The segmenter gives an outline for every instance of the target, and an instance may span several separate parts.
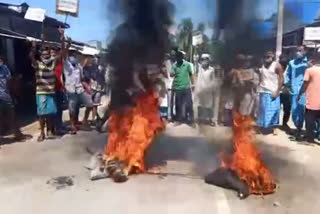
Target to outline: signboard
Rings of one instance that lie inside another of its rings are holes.
[[[60,14],[64,14],[71,15],[76,17],[78,16],[79,8],[79,0],[56,0],[56,13]]]
[[[319,41],[320,39],[320,27],[305,27],[304,32],[304,40],[307,41]]]
[[[198,35],[193,36],[192,41],[192,45],[195,46],[201,45],[203,42],[203,35],[202,34],[198,34]]]
[[[45,19],[45,12],[47,12],[43,9],[39,8],[31,8],[29,7],[26,13],[24,18],[30,20],[41,22]]]

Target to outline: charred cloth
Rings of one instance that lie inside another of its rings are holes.
[[[215,185],[220,187],[237,191],[239,199],[244,199],[248,197],[250,193],[249,188],[249,187],[245,182],[241,180],[233,170],[225,168],[219,168],[213,172],[209,174],[205,177],[205,182],[208,184]]]

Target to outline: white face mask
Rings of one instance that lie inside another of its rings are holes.
[[[0,66],[1,66],[5,63],[2,62],[0,62]]]
[[[296,54],[296,58],[301,59],[304,57],[304,52],[301,51],[297,51]]]
[[[203,60],[201,63],[202,67],[206,68],[207,67],[209,66],[209,61],[207,60]]]

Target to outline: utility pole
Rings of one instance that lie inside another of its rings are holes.
[[[282,48],[283,34],[283,27],[284,9],[284,0],[278,0],[278,15],[277,32],[276,50],[276,54],[277,60],[278,60],[282,52]]]

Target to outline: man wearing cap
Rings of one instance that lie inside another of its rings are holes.
[[[176,63],[172,67],[171,76],[174,77],[173,84],[173,89],[175,93],[176,116],[178,123],[184,123],[184,122],[189,124],[194,125],[193,102],[192,98],[191,83],[193,83],[193,70],[191,64],[184,59],[185,52],[179,50],[176,55]]]
[[[210,66],[210,54],[202,54],[200,61],[199,71],[198,75],[196,92],[198,101],[198,115],[199,123],[204,123],[208,124],[212,126],[216,126],[218,121],[218,117],[220,100],[220,89],[222,81],[222,74],[220,67],[214,67]]]

